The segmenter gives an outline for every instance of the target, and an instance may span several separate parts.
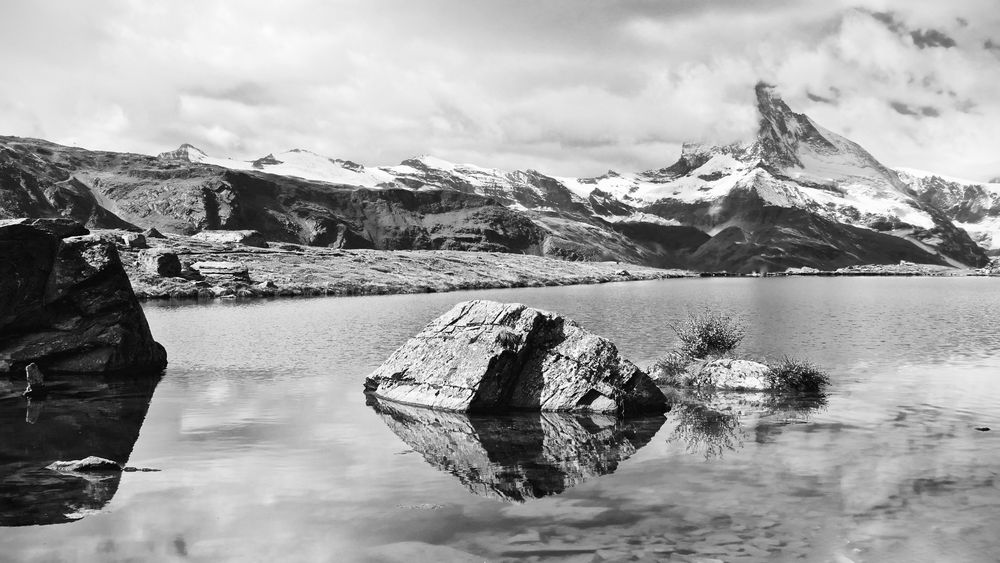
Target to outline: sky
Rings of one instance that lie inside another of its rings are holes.
[[[297,147],[370,165],[390,165],[421,154],[504,169],[534,169],[554,175],[583,176],[660,168],[677,160],[682,142],[731,142],[751,138],[757,126],[753,87],[760,79],[773,84],[792,108],[863,145],[884,163],[977,180],[1000,176],[1000,0],[419,0],[146,1],[140,0],[4,0],[0,28],[0,135],[31,136],[85,148],[156,154],[189,142],[213,156],[251,159]]]

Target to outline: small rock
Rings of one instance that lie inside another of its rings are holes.
[[[44,390],[44,374],[36,363],[31,363],[26,366],[26,372],[27,386],[23,394],[24,396],[28,396],[34,393],[38,393]]]
[[[95,456],[89,456],[81,460],[65,461],[56,461],[46,467],[48,469],[63,472],[75,472],[79,473],[94,472],[121,471],[122,469],[121,465],[111,460]]]
[[[249,277],[247,266],[237,263],[216,261],[218,262],[198,262],[191,264],[191,268],[203,276],[228,277],[235,280],[248,281]]]
[[[146,230],[142,234],[148,239],[153,238],[157,239],[161,239],[166,238],[162,233],[155,228],[151,228]]]
[[[711,387],[722,390],[761,391],[769,389],[771,385],[768,376],[770,368],[763,364],[754,361],[723,358],[706,362],[693,372],[687,384],[696,387]]]
[[[615,272],[615,275],[618,276],[627,277],[631,276],[630,272],[627,272],[629,271],[622,269],[624,270],[619,270]]]
[[[981,426],[979,427],[975,427],[975,430],[979,431],[984,432],[990,431],[990,428],[985,426]]]
[[[131,249],[143,249],[148,248],[147,242],[145,236],[140,233],[125,232],[119,236],[119,243],[126,248]]]
[[[139,261],[143,268],[149,273],[163,277],[177,277],[181,275],[182,269],[181,263],[178,257],[175,253],[163,251],[158,249],[144,251],[139,254]]]

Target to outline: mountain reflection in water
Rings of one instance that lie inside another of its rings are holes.
[[[520,502],[560,493],[590,478],[613,473],[620,463],[648,443],[664,423],[664,416],[626,419],[597,414],[584,414],[539,412],[496,415],[470,414],[441,411],[392,403],[369,396],[367,401],[395,434],[433,466],[454,475],[475,494],[509,502]]]
[[[78,519],[105,506],[116,493],[121,477],[121,472],[83,474],[63,473],[45,468],[54,461],[78,460],[91,455],[106,458],[125,465],[137,439],[159,376],[131,377],[60,377],[47,381],[47,392],[44,397],[28,399],[20,396],[25,384],[22,380],[0,379],[0,526],[40,525],[62,523]]]

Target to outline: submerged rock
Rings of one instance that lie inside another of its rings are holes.
[[[664,412],[667,408],[666,398],[647,375],[630,362],[620,357],[614,344],[579,327],[576,323],[551,313],[530,308],[520,304],[507,304],[488,301],[471,301],[459,304],[432,322],[395,352],[366,380],[365,390],[380,397],[404,403],[457,411],[492,411],[508,409],[615,413]]]
[[[11,372],[34,362],[47,373],[156,372],[166,366],[166,352],[153,339],[143,312],[121,263],[117,249],[113,243],[93,235],[64,238],[38,226],[21,223],[0,224],[0,370]]]
[[[57,461],[50,464],[46,468],[52,470],[63,472],[83,473],[92,472],[122,471],[122,466],[118,463],[108,459],[95,456],[89,456],[81,460],[63,461]]]

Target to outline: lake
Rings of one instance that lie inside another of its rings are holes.
[[[159,384],[113,381],[77,385],[39,405],[12,398],[0,402],[7,464],[1,498],[0,561],[460,561],[471,560],[584,561],[997,561],[1000,550],[1000,285],[985,278],[768,278],[764,279],[687,279],[554,288],[496,290],[422,295],[145,305],[153,334],[169,351],[170,364]],[[834,384],[818,402],[725,400],[713,409],[676,408],[665,416],[626,422],[599,416],[535,415],[472,417],[374,402],[366,404],[361,382],[397,347],[452,304],[470,299],[513,301],[558,312],[616,343],[624,356],[644,367],[676,343],[669,325],[704,306],[741,313],[750,327],[742,351],[758,357],[803,357],[827,369]],[[52,475],[34,465],[7,463],[22,451],[50,447],[53,456],[100,450],[129,452],[129,466],[151,469],[102,480]]]

